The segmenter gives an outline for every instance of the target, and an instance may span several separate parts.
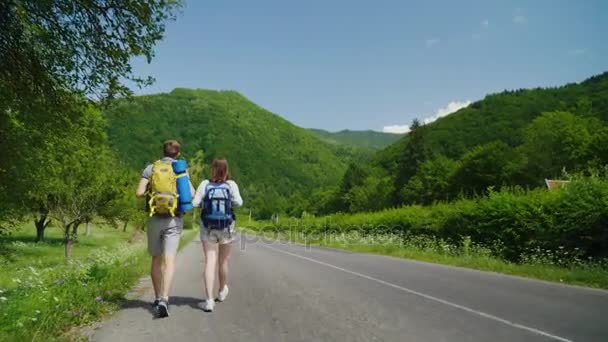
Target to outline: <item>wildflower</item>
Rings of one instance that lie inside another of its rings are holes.
[[[21,284],[23,282],[21,280],[17,278],[13,278],[13,280],[12,278],[13,282]]]
[[[31,320],[35,322],[36,320],[37,322],[37,318],[35,317],[31,318]]]
[[[102,302],[103,301],[103,297],[100,295],[99,295],[94,299],[98,302]]]
[[[53,297],[53,299],[56,303],[57,302],[60,300],[56,297]]]
[[[0,301],[7,301],[7,298],[5,297],[0,297]]]
[[[40,314],[42,312],[39,310],[35,310],[36,314]]]

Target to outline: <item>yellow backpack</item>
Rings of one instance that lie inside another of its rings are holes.
[[[172,163],[171,161],[167,161],[159,160],[153,164],[149,190],[150,194],[149,206],[150,210],[150,216],[157,214],[175,216],[175,212],[178,204],[178,198],[176,181],[177,177],[173,170]]]

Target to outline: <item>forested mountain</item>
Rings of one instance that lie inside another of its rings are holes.
[[[213,158],[222,156],[229,160],[233,178],[240,183],[249,208],[253,209],[256,215],[263,216],[287,210],[291,198],[300,198],[317,188],[335,185],[342,176],[346,165],[333,146],[321,140],[308,131],[294,125],[282,118],[265,110],[234,91],[222,91],[175,89],[171,93],[135,97],[129,100],[116,101],[104,112],[108,123],[108,133],[111,144],[133,168],[140,169],[159,156],[162,142],[167,139],[174,138],[183,143],[183,157],[191,161],[198,151],[204,151],[204,163],[208,164]]]
[[[484,99],[476,102],[467,107],[427,125],[427,140],[433,150],[451,158],[458,158],[476,146],[493,141],[501,141],[510,146],[517,146],[523,142],[524,128],[543,112],[565,111],[586,117],[594,117],[600,119],[604,122],[608,121],[608,72],[592,77],[580,83],[572,83],[561,87],[551,88],[522,89],[487,95]],[[383,165],[387,166],[395,160],[395,156],[403,153],[410,137],[406,137],[398,143],[391,146],[379,154],[377,160]]]
[[[319,214],[340,211],[370,211],[406,204],[423,204],[486,193],[489,187],[514,186],[534,187],[542,186],[545,178],[561,177],[564,171],[578,173],[600,168],[608,162],[608,72],[582,82],[555,88],[507,91],[490,95],[455,113],[427,125],[414,122],[408,135],[374,155],[373,150],[400,136],[368,131],[361,132],[345,131],[335,133],[302,129],[252,103],[237,92],[179,89],[167,94],[151,95],[116,101],[105,111],[111,145],[122,154],[133,168],[139,169],[158,156],[160,143],[167,138],[176,138],[184,143],[184,157],[192,161],[197,151],[204,150],[204,162],[208,164],[213,157],[224,156],[231,162],[234,178],[241,182],[250,207],[258,217],[267,217],[277,212],[298,216],[305,211]]]
[[[394,143],[405,135],[400,134],[396,134],[379,132],[371,130],[360,131],[344,130],[337,132],[331,132],[320,129],[308,129],[312,132],[327,142],[338,145],[342,144],[369,150],[379,150],[385,148]]]
[[[545,178],[562,177],[564,171],[571,173],[589,172],[601,168],[608,163],[608,72],[580,82],[554,88],[507,91],[489,95],[467,107],[427,125],[415,121],[409,134],[396,143],[377,153],[371,164],[351,164],[339,186],[330,197],[322,211],[349,211],[374,210],[406,204],[428,204],[438,200],[448,200],[464,195],[484,194],[491,186],[515,185],[530,187],[542,186]]]

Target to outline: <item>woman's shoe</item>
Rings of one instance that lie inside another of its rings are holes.
[[[223,289],[220,291],[219,292],[217,299],[218,302],[222,302],[225,301],[229,293],[229,289],[227,285],[225,285]]]
[[[214,309],[214,304],[215,304],[213,300],[208,299],[204,301],[199,303],[198,302],[198,307],[202,309],[203,311],[208,312],[212,312]]]

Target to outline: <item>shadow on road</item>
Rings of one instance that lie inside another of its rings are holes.
[[[121,305],[122,309],[127,309],[140,308],[145,310],[149,312],[153,318],[157,318],[157,313],[153,307],[151,302],[138,299],[128,300],[124,301]],[[197,304],[203,299],[199,298],[187,297],[176,296],[169,299],[170,306],[187,306],[199,310]]]

